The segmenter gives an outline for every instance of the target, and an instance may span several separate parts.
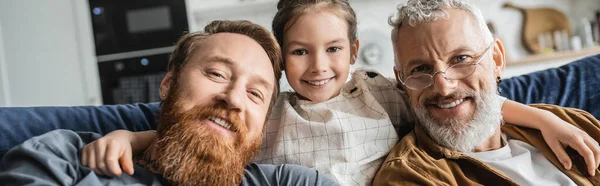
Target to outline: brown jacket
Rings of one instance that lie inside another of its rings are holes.
[[[440,146],[427,135],[420,125],[416,125],[415,129],[401,140],[391,151],[374,179],[374,185],[473,185],[518,185],[500,171],[480,161],[456,151]],[[569,148],[567,153],[573,158],[573,165],[571,170],[565,170],[550,148],[545,142],[540,132],[536,130],[505,124],[500,130],[513,139],[520,140],[530,144],[544,154],[546,158],[573,180],[577,185],[600,185],[600,173],[597,168],[595,177],[587,177],[587,171],[583,158],[573,150]],[[600,122],[587,112],[578,109],[566,108],[550,105],[531,105],[538,108],[550,111],[562,119],[582,129],[597,141],[600,141]]]

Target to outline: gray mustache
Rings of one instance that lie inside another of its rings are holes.
[[[438,93],[432,96],[430,96],[424,99],[424,103],[426,104],[437,103],[441,102],[445,100],[452,99],[458,99],[466,97],[472,97],[476,98],[479,96],[475,91],[471,90],[460,90],[455,92],[450,95],[446,96],[444,96]]]

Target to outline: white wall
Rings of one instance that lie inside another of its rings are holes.
[[[5,106],[10,106],[10,94],[7,89],[8,83],[6,76],[6,71],[5,58],[3,42],[2,35],[2,23],[0,19],[0,106],[4,107]]]
[[[77,47],[79,52],[77,54],[78,62],[81,66],[82,83],[85,102],[83,103],[86,105],[102,105],[102,98],[99,74],[98,68],[98,64],[95,52],[95,47],[91,19],[91,15],[89,11],[89,5],[87,0],[71,0],[73,4],[73,10],[75,22],[75,27],[77,35]]]
[[[73,4],[71,0],[0,0],[0,18],[2,25],[2,34],[7,73],[5,76],[9,83],[8,87],[11,97],[11,106],[62,105],[81,105],[85,104],[84,78],[78,50],[77,31]]]
[[[569,16],[572,8],[572,1],[566,0],[524,0],[514,1],[502,0],[498,1],[482,0],[473,1],[473,3],[481,9],[483,15],[488,21],[493,23],[496,29],[498,36],[502,40],[506,50],[508,60],[517,60],[529,55],[521,41],[521,36],[523,20],[523,14],[515,9],[507,9],[502,7],[505,2],[511,2],[517,6],[529,8],[534,7],[553,7]]]
[[[587,18],[591,20],[595,19],[595,14],[590,13],[590,12],[594,12],[600,10],[600,0],[576,0],[573,8],[575,13],[575,16],[578,17],[583,18],[583,17]],[[580,20],[575,20],[578,21]]]

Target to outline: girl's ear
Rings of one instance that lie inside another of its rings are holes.
[[[355,64],[356,61],[358,57],[358,51],[360,46],[360,42],[357,38],[355,41],[351,43],[351,56],[350,63],[351,65]]]

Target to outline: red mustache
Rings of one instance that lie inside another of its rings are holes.
[[[231,130],[235,132],[246,131],[245,125],[243,125],[238,113],[237,112],[227,108],[227,106],[223,104],[215,104],[207,106],[196,106],[191,109],[187,111],[183,111],[181,115],[181,121],[200,121],[206,119],[213,118],[219,118],[224,120],[231,124]]]
[[[230,124],[232,131],[239,133],[244,133],[248,130],[246,125],[242,121],[237,111],[228,108],[227,103],[218,103],[199,105],[193,107],[187,110],[183,110],[178,102],[172,102],[164,105],[162,116],[159,120],[159,124],[157,132],[159,133],[159,136],[163,136],[167,130],[168,130],[174,125],[178,123],[196,123],[203,120],[215,117],[226,121]]]

